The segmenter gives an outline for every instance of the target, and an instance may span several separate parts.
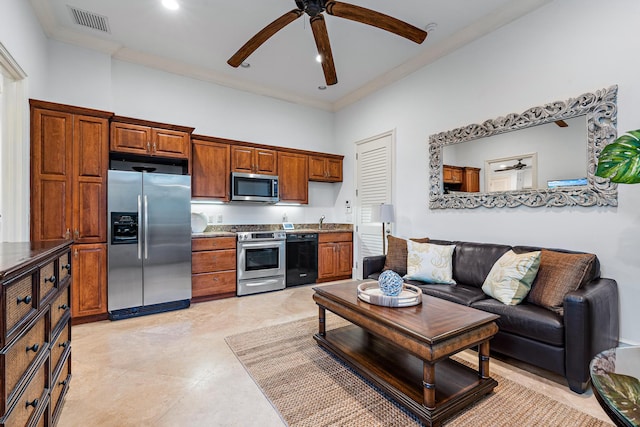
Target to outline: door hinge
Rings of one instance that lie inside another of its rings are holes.
[[[359,228],[356,224],[356,232],[358,232]]]
[[[356,160],[358,160],[358,153],[356,153]]]
[[[357,198],[358,196],[358,189],[355,190],[356,196]]]

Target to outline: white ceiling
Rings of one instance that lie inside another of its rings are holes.
[[[250,68],[232,68],[226,62],[248,39],[268,24],[286,12],[297,8],[294,0],[178,0],[181,7],[176,12],[165,9],[158,0],[30,0],[47,35],[53,39],[105,52],[116,58],[252,92],[329,110],[335,111],[404,76],[448,53],[530,12],[551,0],[352,0],[346,2],[387,14],[423,29],[433,22],[438,25],[421,45],[374,27],[324,14],[337,71],[338,83],[322,91],[317,88],[325,83],[321,65],[315,61],[316,49],[307,14],[277,33],[249,57]],[[74,24],[68,5],[108,18],[110,34]]]

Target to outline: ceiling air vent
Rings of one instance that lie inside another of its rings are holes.
[[[74,22],[79,25],[103,32],[110,33],[110,31],[107,17],[83,10],[67,5],[71,13]]]

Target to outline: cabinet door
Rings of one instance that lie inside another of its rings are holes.
[[[277,175],[277,154],[275,150],[270,150],[266,149],[256,148],[254,152],[254,172],[260,174]]]
[[[151,154],[164,157],[175,158],[183,158],[188,159],[189,155],[189,150],[190,136],[187,132],[164,129],[156,128],[152,128],[151,144]]]
[[[464,170],[464,176],[462,184],[461,191],[468,192],[479,192],[480,183],[479,182],[479,169],[477,168],[466,167]]]
[[[105,314],[107,313],[107,244],[80,244],[72,246],[73,260],[72,305],[72,317],[75,318]]]
[[[230,146],[226,144],[221,144],[194,140],[192,146],[192,197],[198,197],[229,201],[229,187],[230,165],[229,161],[230,153]]]
[[[299,154],[284,152],[278,152],[279,181],[280,201],[307,204],[308,202],[308,156]]]
[[[73,237],[76,243],[94,243],[105,242],[107,237],[106,219],[107,215],[106,200],[109,141],[109,120],[87,116],[76,116],[74,120],[73,169]]]
[[[147,155],[151,153],[151,142],[152,136],[150,127],[125,123],[111,122],[111,136],[110,151]]]
[[[326,171],[325,158],[317,156],[309,156],[309,180],[318,180],[323,181],[326,177]]]
[[[339,276],[352,275],[352,242],[342,242],[336,244],[337,248],[336,255],[337,253],[336,268],[336,275]]]
[[[318,279],[324,279],[334,277],[336,274],[337,269],[336,262],[336,245],[332,243],[322,243],[318,245]]]
[[[340,159],[327,158],[326,160],[327,178],[332,182],[343,182],[343,161]]]
[[[231,172],[253,173],[253,150],[251,147],[237,146],[231,146]]]
[[[31,240],[38,241],[65,239],[71,238],[72,220],[72,187],[73,115],[65,113],[35,108],[32,111],[31,128]]]

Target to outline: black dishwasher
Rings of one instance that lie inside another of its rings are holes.
[[[315,283],[317,279],[318,257],[317,249],[318,245],[318,233],[288,233],[286,239],[286,287],[297,285]]]

